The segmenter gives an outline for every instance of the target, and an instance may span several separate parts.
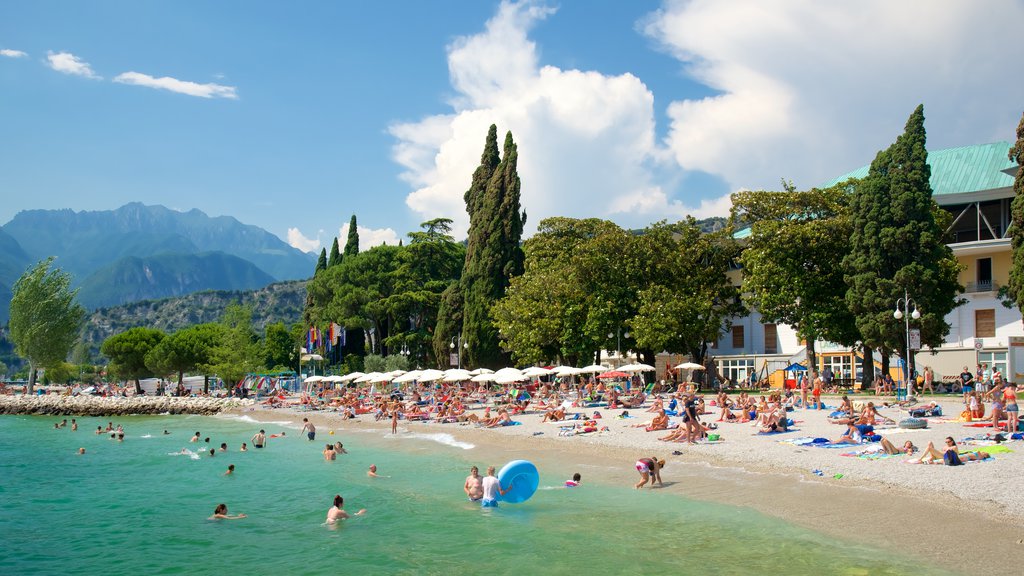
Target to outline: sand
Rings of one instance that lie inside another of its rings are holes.
[[[653,414],[640,410],[627,410],[634,418],[618,419],[623,410],[596,409],[604,416],[596,422],[609,430],[585,435],[559,436],[559,424],[541,422],[542,413],[534,412],[515,416],[521,425],[489,429],[470,424],[442,424],[399,421],[399,434],[443,432],[474,446],[483,466],[523,457],[566,478],[578,470],[584,474],[584,481],[614,483],[630,488],[639,478],[632,465],[638,457],[651,456],[666,458],[663,488],[686,497],[748,507],[820,532],[921,558],[961,573],[989,572],[1024,563],[1024,496],[1019,478],[1024,467],[1024,441],[1005,443],[1012,452],[996,454],[995,460],[955,467],[907,464],[904,457],[870,460],[840,455],[857,449],[830,449],[798,446],[780,441],[802,437],[838,438],[846,427],[827,422],[827,411],[797,410],[790,415],[797,423],[795,432],[759,436],[751,424],[719,423],[722,442],[691,445],[656,440],[665,432],[647,432],[629,425],[649,421]],[[234,409],[262,420],[309,418],[322,431],[390,430],[390,421],[375,421],[371,414],[344,421],[334,412],[253,406]],[[921,447],[930,441],[941,447],[947,435],[957,439],[982,434],[992,429],[966,427],[961,423],[932,420],[929,430],[878,430],[899,446],[908,438]],[[962,406],[958,400],[938,399],[947,415],[960,413]],[[908,415],[895,408],[880,408],[881,413],[898,421]],[[717,420],[717,414],[701,417],[704,422]],[[569,409],[591,415],[594,409]],[[829,397],[826,404],[835,405],[837,400]],[[984,448],[961,444],[961,448]]]

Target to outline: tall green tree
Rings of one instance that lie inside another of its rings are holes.
[[[165,339],[166,335],[160,330],[143,327],[135,327],[106,339],[101,346],[101,352],[110,360],[108,371],[112,372],[122,379],[134,381],[137,392],[141,390],[139,379],[153,375],[153,371],[147,366],[145,361],[147,354]]]
[[[355,256],[360,252],[357,219],[355,213],[351,217],[347,233],[347,237],[344,249],[344,256]]]
[[[491,314],[492,305],[504,295],[512,277],[522,274],[524,257],[520,242],[526,217],[520,206],[520,180],[517,170],[518,153],[511,132],[506,133],[501,159],[497,163],[496,126],[492,125],[488,133],[480,165],[474,173],[470,188],[464,196],[470,217],[466,260],[461,281],[464,296],[462,337],[468,344],[467,358],[470,365],[488,367],[498,367],[508,362],[509,355],[502,351]]]
[[[69,353],[76,342],[86,315],[85,309],[76,302],[77,290],[71,290],[71,276],[59,269],[50,269],[53,261],[52,257],[38,263],[23,274],[13,286],[13,294],[10,304],[10,338],[18,355],[29,362],[29,376],[28,393],[33,392],[38,370],[65,361]]]
[[[1008,152],[1009,159],[1017,163],[1018,167],[1014,182],[1014,198],[1011,205],[1012,226],[1011,230],[1012,244],[1012,263],[1009,280],[1008,291],[1011,298],[1017,306],[1018,310],[1024,310],[1024,114],[1021,119],[1016,132],[1017,140]]]
[[[326,249],[323,247],[317,261],[314,272],[314,277],[322,272],[327,269],[328,263]]]
[[[442,292],[439,302],[436,324],[432,336],[431,345],[437,368],[444,369],[449,367],[450,350],[449,346],[452,341],[457,339],[461,332],[463,324],[463,312],[464,296],[459,282],[453,282]]]
[[[191,326],[180,330],[164,338],[145,354],[144,363],[149,371],[157,375],[177,374],[177,382],[181,385],[185,373],[195,370],[210,363],[211,352],[225,335],[222,325],[215,323],[206,323]]]
[[[327,263],[328,268],[335,266],[342,261],[342,255],[340,251],[339,246],[338,238],[334,237],[331,249]]]
[[[843,260],[847,287],[846,301],[856,320],[856,325],[865,345],[883,352],[883,368],[888,365],[888,351],[899,350],[903,358],[909,357],[903,323],[892,316],[898,300],[906,295],[916,302],[922,317],[914,322],[921,331],[922,346],[939,347],[950,329],[944,317],[961,303],[958,296],[963,290],[958,281],[960,266],[947,244],[944,232],[949,219],[933,200],[926,146],[923,106],[918,106],[908,120],[903,134],[887,149],[878,153],[867,175],[856,188],[851,201],[852,232],[850,238],[850,252]],[[872,362],[865,362],[864,381],[873,376]]]
[[[232,304],[226,307],[220,322],[222,333],[220,340],[210,351],[209,363],[199,367],[206,373],[218,375],[230,387],[236,385],[248,374],[256,371],[261,365],[261,347],[252,324],[252,311],[248,307],[238,304]]]
[[[814,341],[820,339],[846,346],[854,346],[861,339],[845,297],[846,289],[842,260],[849,252],[849,240],[852,225],[849,212],[850,196],[857,181],[848,181],[829,188],[799,192],[789,187],[784,191],[739,192],[732,195],[733,219],[750,223],[751,232],[739,259],[743,267],[744,301],[759,312],[763,321],[784,323],[793,327],[806,342],[810,367],[817,366]]]
[[[294,336],[291,330],[282,322],[266,324],[263,342],[263,365],[269,369],[284,367],[294,370],[298,369],[298,350],[300,343]]]

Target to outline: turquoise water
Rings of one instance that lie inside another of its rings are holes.
[[[937,569],[861,546],[846,543],[740,508],[689,500],[670,493],[588,483],[577,489],[559,488],[570,471],[541,469],[541,490],[527,503],[487,511],[465,501],[461,486],[471,464],[486,468],[488,456],[479,449],[465,449],[425,438],[388,438],[379,432],[321,434],[311,443],[284,424],[259,424],[238,419],[199,417],[135,417],[114,419],[127,429],[123,444],[92,432],[108,419],[82,418],[79,431],[52,429],[57,418],[0,416],[0,574],[325,574],[329,573],[424,574],[636,574],[640,573],[727,574],[937,574]],[[322,524],[335,493],[344,495],[349,512],[366,507],[368,514],[331,527]],[[215,446],[226,441],[231,452],[196,458],[171,453],[198,447],[187,442],[196,429]],[[269,433],[288,429],[288,437],[270,441],[264,450],[237,451],[260,426]],[[245,512],[250,518],[234,521],[206,521],[219,501],[227,503],[231,513]],[[341,440],[351,453],[325,463],[319,453],[327,441]],[[388,478],[369,479],[364,473],[371,462]],[[237,467],[234,476],[222,475],[230,463]]]

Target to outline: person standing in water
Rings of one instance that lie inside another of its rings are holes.
[[[300,433],[302,432],[306,432],[308,440],[311,441],[315,440],[316,430],[314,425],[307,418],[303,418],[303,427]]]
[[[464,486],[464,491],[471,502],[479,502],[483,497],[483,491],[482,482],[483,478],[479,474],[478,466],[473,466],[471,469],[470,474],[466,479]]]
[[[499,481],[495,474],[495,470],[494,466],[489,466],[487,470],[487,476],[483,478],[482,483],[483,495],[481,501],[481,507],[498,507],[498,495],[502,496],[512,489],[512,484],[510,483],[507,489],[502,489]]]
[[[333,524],[340,520],[347,519],[352,516],[343,509],[344,501],[343,497],[339,495],[335,495],[333,505],[328,511],[327,514],[326,523]],[[366,509],[361,509],[354,515],[359,516],[365,514]]]
[[[266,441],[266,437],[265,430],[261,429],[251,439],[254,447],[259,449],[264,447]]]

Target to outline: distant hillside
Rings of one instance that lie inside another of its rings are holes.
[[[13,285],[24,272],[32,262],[18,242],[0,228],[0,324],[5,324],[9,319],[9,303],[12,296],[11,292]]]
[[[211,217],[198,210],[179,212],[160,206],[147,206],[140,203],[131,203],[114,210],[101,211],[45,210],[21,211],[2,229],[18,242],[31,259],[37,260],[52,255],[58,256],[58,265],[75,275],[79,280],[126,256],[145,257],[168,253],[194,253],[218,251],[248,260],[277,280],[301,279],[310,276],[315,263],[315,256],[295,249],[276,236],[256,226],[246,225],[229,216]]]
[[[246,260],[220,252],[198,254],[164,254],[141,258],[132,256],[123,258],[85,278],[81,283],[78,296],[81,303],[89,309],[124,304],[129,302],[184,295],[201,290],[248,290],[262,287],[274,282],[273,278]]]
[[[272,284],[256,290],[240,291],[219,290],[198,292],[179,297],[134,302],[118,306],[99,309],[90,314],[83,332],[83,338],[96,350],[105,338],[135,326],[144,326],[172,332],[191,325],[219,320],[227,305],[235,302],[250,306],[253,311],[253,318],[258,330],[262,331],[266,324],[281,321],[289,325],[301,319],[306,296],[305,281],[293,281]]]

